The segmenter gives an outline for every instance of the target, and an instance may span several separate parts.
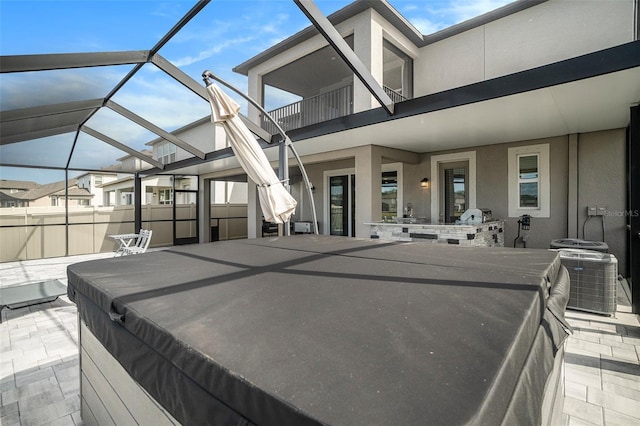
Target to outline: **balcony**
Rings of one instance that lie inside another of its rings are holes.
[[[353,113],[353,84],[341,88],[314,96],[303,99],[299,101],[276,109],[269,112],[269,115],[281,126],[284,131],[287,131],[311,125],[348,115]],[[261,127],[265,130],[272,134],[278,133],[273,123],[265,117],[261,115]],[[407,99],[397,92],[385,86],[384,89],[394,102],[400,102]]]

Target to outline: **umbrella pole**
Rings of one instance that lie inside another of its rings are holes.
[[[312,191],[312,186],[309,180],[304,166],[290,139],[282,128],[261,105],[232,85],[214,74],[210,70],[205,70],[202,75],[204,81],[207,86],[211,84],[209,78],[213,79],[217,81],[235,92],[244,98],[255,107],[272,122],[283,138],[279,154],[280,158],[279,175],[279,179],[283,180],[286,184],[285,188],[289,191],[288,158],[286,154],[286,148],[281,148],[289,146],[297,162],[305,183],[310,201],[311,205],[314,230],[315,235],[319,235],[318,225],[315,204]],[[285,235],[290,235],[290,229],[287,221],[285,228]],[[284,160],[286,167],[281,166]],[[286,181],[284,177],[286,173]],[[271,143],[271,141],[266,142]]]
[[[319,232],[314,199],[313,197],[312,186],[310,182],[304,166],[301,160],[290,139],[286,136],[285,142],[284,144],[289,147],[295,158],[299,166],[308,194],[311,205],[314,233],[319,236]]]

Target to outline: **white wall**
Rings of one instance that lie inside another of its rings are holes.
[[[634,41],[634,0],[549,0],[549,1],[427,46],[421,49],[419,58],[414,62],[414,92],[417,97],[501,76],[579,56],[629,42]]]
[[[388,40],[412,58],[416,58],[418,54],[418,48],[374,10],[367,10],[340,23],[336,26],[336,30],[344,37],[354,34],[354,51],[371,72],[374,78],[382,85],[383,76],[383,56],[382,42],[383,38]],[[257,100],[262,99],[262,87],[261,80],[262,76],[328,45],[323,36],[317,35],[270,59],[249,70],[248,75],[249,81],[248,88],[249,96]],[[354,85],[354,111],[357,112],[374,108],[380,105],[359,80],[355,78]],[[254,108],[249,108],[249,117],[258,123],[258,115]]]

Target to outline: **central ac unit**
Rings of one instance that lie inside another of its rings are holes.
[[[611,315],[616,311],[616,299],[618,270],[617,259],[611,254],[579,249],[559,249],[561,264],[567,268],[570,276],[570,297],[566,308]]]

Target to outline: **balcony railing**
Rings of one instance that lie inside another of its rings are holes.
[[[392,101],[395,103],[401,102],[406,100],[409,99],[405,97],[400,93],[386,86],[383,86],[383,88]]]
[[[269,112],[269,115],[286,131],[303,127],[336,118],[348,115],[353,113],[353,86],[349,85],[344,87],[328,92],[301,100],[295,103],[287,105]],[[274,125],[266,118],[262,116],[261,121],[262,128],[273,134],[278,133]]]
[[[286,131],[303,127],[348,115],[353,113],[353,86],[350,85],[328,92],[301,100],[295,103],[287,105],[269,112],[269,115]],[[385,86],[384,89],[394,102],[401,102],[408,99],[399,93]],[[276,134],[277,130],[272,122],[264,117],[261,117],[261,127],[272,134]]]

